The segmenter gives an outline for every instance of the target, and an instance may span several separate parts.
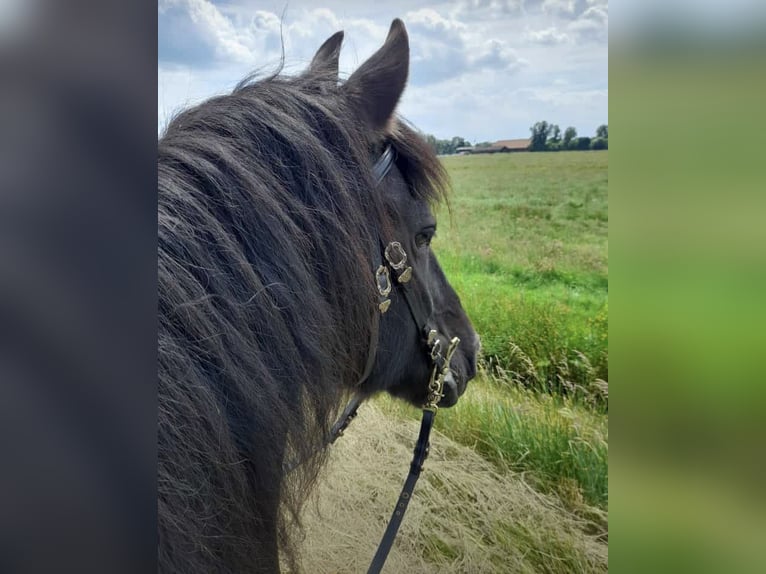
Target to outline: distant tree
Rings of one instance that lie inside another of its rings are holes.
[[[454,136],[451,141],[451,144],[453,148],[453,154],[456,148],[469,146],[470,144],[468,141],[463,138],[459,136]]]
[[[591,139],[590,137],[579,137],[575,142],[575,148],[573,149],[580,150],[586,150],[590,149]]]
[[[561,141],[561,131],[559,126],[557,125],[553,125],[551,129],[551,133],[550,142],[557,144]]]
[[[591,140],[590,147],[591,150],[599,150],[608,149],[608,139],[606,138],[598,137]]]
[[[431,134],[421,134],[427,143],[434,151],[437,155],[445,155],[454,154],[457,148],[471,145],[469,141],[464,138],[457,136],[454,137],[449,140],[438,139]]]
[[[451,140],[438,140],[438,144],[439,154],[444,155],[450,155],[454,153],[454,147],[452,144]]]
[[[604,124],[599,126],[596,131],[596,137],[599,138],[608,139],[608,125]]]
[[[531,133],[531,140],[529,146],[529,151],[545,151],[547,140],[551,132],[552,126],[545,121],[536,122],[530,129]]]
[[[564,133],[562,145],[562,149],[574,149],[573,143],[577,136],[577,130],[573,127],[567,127]]]
[[[438,140],[433,135],[429,134],[425,134],[424,137],[426,141],[427,144],[433,149],[434,153],[439,153],[438,150]]]
[[[492,142],[484,141],[486,142],[480,142],[475,145],[475,147],[480,147],[480,148],[493,146],[492,145]]]

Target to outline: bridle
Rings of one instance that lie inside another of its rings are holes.
[[[458,337],[452,337],[444,350],[442,341],[448,338],[440,334],[433,324],[431,314],[422,298],[417,298],[410,282],[414,279],[413,267],[408,264],[408,257],[400,242],[396,241],[385,242],[379,234],[380,249],[377,255],[377,265],[374,272],[374,278],[379,297],[378,308],[374,315],[367,361],[363,372],[356,386],[360,387],[370,377],[377,353],[379,329],[379,322],[391,305],[390,295],[395,284],[403,295],[411,315],[421,335],[431,368],[426,401],[422,407],[423,413],[420,430],[409,472],[386,530],[367,573],[376,574],[381,571],[400,526],[416,483],[429,452],[429,438],[439,401],[443,396],[444,381],[450,370],[450,363],[460,341]],[[334,443],[356,416],[364,396],[358,392],[350,401],[331,430],[330,435],[322,448]],[[395,164],[396,156],[394,149],[389,143],[373,166],[373,173],[376,187],[380,185]],[[293,462],[285,467],[286,473],[294,470],[303,461]]]
[[[418,298],[412,288],[413,268],[407,264],[408,256],[400,242],[392,240],[387,245],[379,235],[380,253],[384,261],[379,260],[374,275],[379,297],[378,309],[381,315],[385,314],[391,303],[389,296],[393,288],[392,275],[403,295],[411,315],[423,339],[432,367],[428,390],[429,394],[423,408],[435,412],[439,401],[443,396],[442,392],[444,379],[449,372],[450,361],[460,341],[458,337],[452,337],[444,355],[442,353],[442,341],[448,338],[440,334],[432,321],[432,315],[422,298]],[[395,150],[389,143],[373,167],[376,187],[382,182],[395,163]],[[369,376],[376,352],[378,325],[373,328],[376,341],[371,344],[366,369],[356,386],[361,385]],[[374,324],[378,322],[380,315],[376,314]]]

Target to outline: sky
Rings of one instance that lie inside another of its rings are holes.
[[[529,137],[531,125],[540,120],[577,129],[579,135],[592,136],[599,125],[608,123],[608,0],[454,0],[450,1],[390,0],[372,2],[332,0],[249,1],[245,0],[158,0],[158,131],[162,129],[172,114],[212,96],[228,92],[246,75],[256,69],[267,74],[279,64],[284,39],[285,73],[297,73],[305,68],[322,42],[339,29],[346,31],[340,61],[340,77],[347,77],[382,45],[393,18],[403,19],[410,38],[410,72],[408,84],[397,111],[420,130],[445,140],[457,135],[473,142]]]

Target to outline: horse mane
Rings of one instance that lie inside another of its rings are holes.
[[[317,478],[326,453],[316,454],[353,383],[358,380],[367,357],[372,315],[377,299],[370,265],[380,228],[386,217],[385,201],[370,175],[381,140],[352,116],[336,76],[313,71],[296,77],[275,76],[243,82],[229,95],[217,97],[175,116],[158,143],[159,421],[158,510],[160,521],[160,561],[181,571],[217,571],[222,556],[236,570],[251,570],[265,528],[264,509],[276,503],[281,508],[276,526],[281,553],[294,568],[297,554],[292,540],[306,494]],[[423,138],[402,120],[396,120],[387,137],[397,151],[397,164],[415,196],[433,203],[444,200],[447,189],[445,171]],[[307,462],[285,476],[282,461],[294,456]]]

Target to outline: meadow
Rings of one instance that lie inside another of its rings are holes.
[[[438,411],[429,459],[386,568],[389,572],[489,573],[512,572],[604,572],[608,571],[608,151],[524,153],[442,157],[452,181],[451,205],[437,212],[438,230],[432,246],[483,342],[479,373],[455,407]],[[363,406],[359,418],[332,450],[331,461],[307,518],[305,549],[307,572],[363,572],[373,555],[403,481],[416,435],[420,411],[384,395]]]
[[[608,151],[585,152],[523,153],[443,157],[453,185],[450,206],[437,211],[438,230],[432,246],[483,342],[480,373],[456,407],[439,412],[436,427],[448,437],[471,448],[502,470],[525,473],[530,483],[541,492],[558,496],[567,508],[585,517],[600,516],[599,524],[605,534],[608,499]],[[387,413],[416,419],[418,411],[388,399],[377,401]]]
[[[545,390],[575,393],[600,403],[608,380],[608,152],[525,153],[443,157],[453,183],[451,213],[441,209],[439,231],[433,247],[448,277],[458,293],[482,340],[486,361],[510,373],[514,380]]]

